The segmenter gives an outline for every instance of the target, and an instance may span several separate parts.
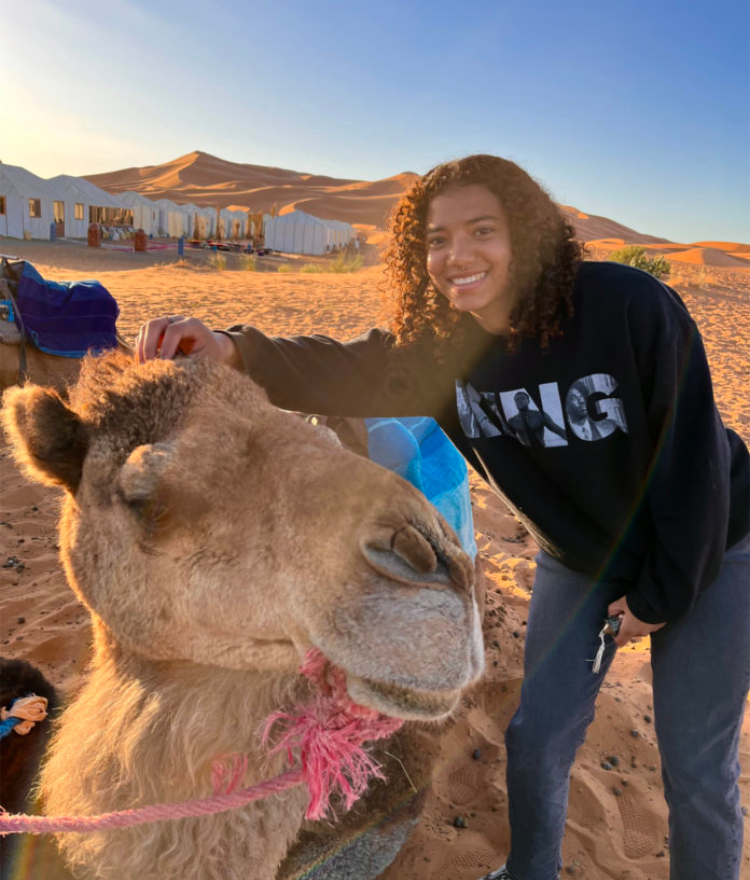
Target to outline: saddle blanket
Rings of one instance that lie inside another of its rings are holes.
[[[119,314],[119,308],[114,298],[99,282],[93,280],[66,282],[47,282],[30,263],[25,262],[16,295],[17,304],[27,336],[42,351],[58,356],[80,358],[90,351],[96,353],[116,347],[116,321]]]
[[[467,465],[462,455],[435,421],[427,417],[405,418],[368,418],[364,420],[368,430],[368,451],[370,459],[393,471],[419,489],[436,508],[457,533],[463,548],[472,558],[476,558],[477,548],[475,541]]]

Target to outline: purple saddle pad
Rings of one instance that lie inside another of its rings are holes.
[[[17,304],[27,336],[42,351],[63,357],[83,357],[89,350],[96,353],[116,347],[116,322],[120,309],[110,293],[98,281],[47,282],[30,263],[25,262],[16,295]]]

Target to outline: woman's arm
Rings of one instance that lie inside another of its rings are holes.
[[[272,403],[284,409],[344,416],[434,415],[434,402],[417,391],[417,375],[424,367],[415,346],[405,349],[395,349],[391,335],[377,328],[349,342],[341,342],[324,336],[268,337],[251,326],[236,325],[225,331],[213,331],[196,319],[176,317],[155,319],[142,327],[137,340],[137,356],[140,361],[157,356],[167,358],[182,354],[192,357],[209,357],[243,370],[265,389]]]
[[[726,547],[730,500],[730,450],[726,432],[715,405],[709,368],[700,333],[676,294],[667,288],[662,300],[659,331],[652,339],[652,372],[643,386],[654,451],[644,490],[644,503],[653,528],[653,546],[643,565],[637,584],[627,595],[627,604],[635,616],[645,623],[654,624],[676,618],[690,611],[698,594],[718,575]]]

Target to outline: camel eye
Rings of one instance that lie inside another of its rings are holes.
[[[120,490],[117,494],[122,502],[135,516],[141,525],[151,531],[165,525],[169,517],[169,507],[161,500],[155,497],[135,498],[129,498]]]

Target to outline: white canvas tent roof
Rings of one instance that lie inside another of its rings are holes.
[[[146,197],[142,193],[135,191],[125,191],[118,194],[118,198],[131,207],[137,205],[148,207],[155,208],[156,203]]]
[[[69,175],[59,175],[49,179],[54,184],[74,195],[81,196],[78,200],[90,205],[101,207],[117,208],[121,209],[126,206],[118,197],[104,190],[87,180]]]
[[[54,200],[59,200],[64,197],[64,192],[50,180],[43,179],[24,168],[0,162],[0,194],[7,195],[14,191],[24,197],[45,198],[50,198]]]
[[[0,195],[5,199],[5,213],[0,215],[0,235],[21,238],[28,231],[34,239],[50,239],[50,228],[54,220],[54,201],[60,201],[67,205],[70,199],[66,192],[51,182],[35,175],[23,167],[0,163]],[[30,200],[39,200],[41,211],[38,217],[30,217]]]

